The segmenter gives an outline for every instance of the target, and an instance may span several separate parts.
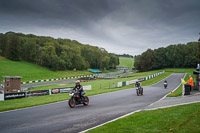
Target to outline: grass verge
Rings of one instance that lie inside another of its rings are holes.
[[[119,57],[119,60],[120,64],[118,65],[129,68],[134,68],[134,58],[133,58]]]
[[[84,75],[88,75],[93,74],[87,71],[75,71],[77,72],[66,70],[68,71],[52,71],[42,67],[38,66],[37,65],[22,61],[16,61],[4,60],[0,60],[0,81],[2,81],[2,76],[22,76],[22,81],[31,81],[38,80],[53,79],[57,78],[68,77]]]
[[[87,132],[90,133],[102,133],[100,132],[109,133],[130,133],[134,132],[139,133],[173,133],[177,132],[182,133],[190,133],[188,132],[196,133],[200,132],[200,126],[199,122],[200,118],[200,103],[193,103],[195,104],[184,105],[173,107],[162,109],[155,110],[151,111],[144,111],[138,112],[126,117],[107,124],[89,131]]]

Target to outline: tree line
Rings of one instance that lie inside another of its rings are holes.
[[[196,68],[196,66],[199,62],[200,64],[200,43],[196,42],[190,42],[186,44],[169,45],[171,46],[165,47],[163,47],[153,50],[149,49],[141,54],[135,57],[135,61],[134,65],[137,70],[142,71],[146,71],[158,69],[169,68]]]
[[[84,70],[88,68],[101,69],[108,69],[115,66],[119,64],[118,56],[112,53],[108,53],[104,48],[101,48],[87,44],[87,45],[82,44],[75,40],[65,39],[59,39],[61,38],[55,39],[51,37],[38,36],[31,34],[26,35],[21,33],[8,32],[4,34],[0,32],[0,55],[5,57],[11,60],[18,61],[23,60],[29,62],[55,70],[71,70],[75,68],[78,70]]]
[[[120,57],[124,57],[129,58],[133,58],[133,56],[128,54],[124,54],[120,55],[120,54],[116,56]]]

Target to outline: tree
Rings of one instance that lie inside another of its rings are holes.
[[[152,69],[153,54],[153,51],[150,49],[149,49],[141,55],[141,71],[147,71]]]
[[[7,43],[7,40],[6,35],[2,34],[0,34],[0,55],[5,56],[6,47]]]
[[[5,50],[5,55],[8,59],[17,61],[20,60],[21,46],[20,40],[19,40],[18,36],[14,33],[8,33],[7,36],[7,44]]]
[[[113,67],[119,64],[119,60],[117,56],[113,54],[109,54],[105,49],[88,45],[84,45],[75,40],[65,39],[56,39],[49,37],[42,36],[38,36],[31,34],[26,35],[21,33],[9,32],[5,34],[0,34],[0,55],[4,56],[12,60],[20,60],[20,59],[49,68],[53,70],[61,70],[72,69],[76,67],[77,69],[81,70],[89,68],[102,69],[106,68]]]
[[[152,65],[152,69],[161,69],[167,67],[166,56],[165,52],[166,54],[166,49],[164,48],[157,48],[159,49],[155,49],[154,51]]]

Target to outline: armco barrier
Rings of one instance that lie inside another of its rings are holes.
[[[69,79],[74,79],[84,77],[93,77],[93,75],[82,75],[82,76],[68,77],[59,78],[55,79],[52,79],[40,80],[33,81],[21,82],[21,84],[36,83],[42,82],[55,81]]]
[[[122,82],[118,82],[117,87],[121,87],[126,85],[130,85],[131,84],[136,83],[136,81],[143,82],[141,81],[145,81],[160,75],[161,74],[165,73],[165,71],[157,73],[156,74],[150,75],[146,77],[135,80],[133,80]]]
[[[122,87],[122,82],[118,82],[117,87],[119,87],[117,88]]]
[[[124,82],[122,82],[122,86],[126,86],[126,81]]]
[[[92,86],[90,85],[86,86],[83,86],[83,90],[91,90],[92,88]]]
[[[126,85],[129,85],[130,83],[130,81],[126,81]]]

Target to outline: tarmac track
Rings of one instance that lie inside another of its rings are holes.
[[[180,79],[184,77],[184,73],[177,73],[169,76],[166,80],[168,81],[168,86],[165,90],[163,86],[163,81],[160,82],[153,85],[144,87],[144,96],[137,96],[135,88],[117,91],[93,96],[89,96],[90,102],[88,106],[79,105],[72,109],[68,105],[68,101],[66,101],[50,104],[23,109],[0,113],[0,131],[3,133],[37,133],[35,132],[52,133],[61,132],[68,133],[79,132],[84,130],[95,126],[118,117],[137,110],[146,108],[149,105],[155,102],[174,89],[181,83]]]

